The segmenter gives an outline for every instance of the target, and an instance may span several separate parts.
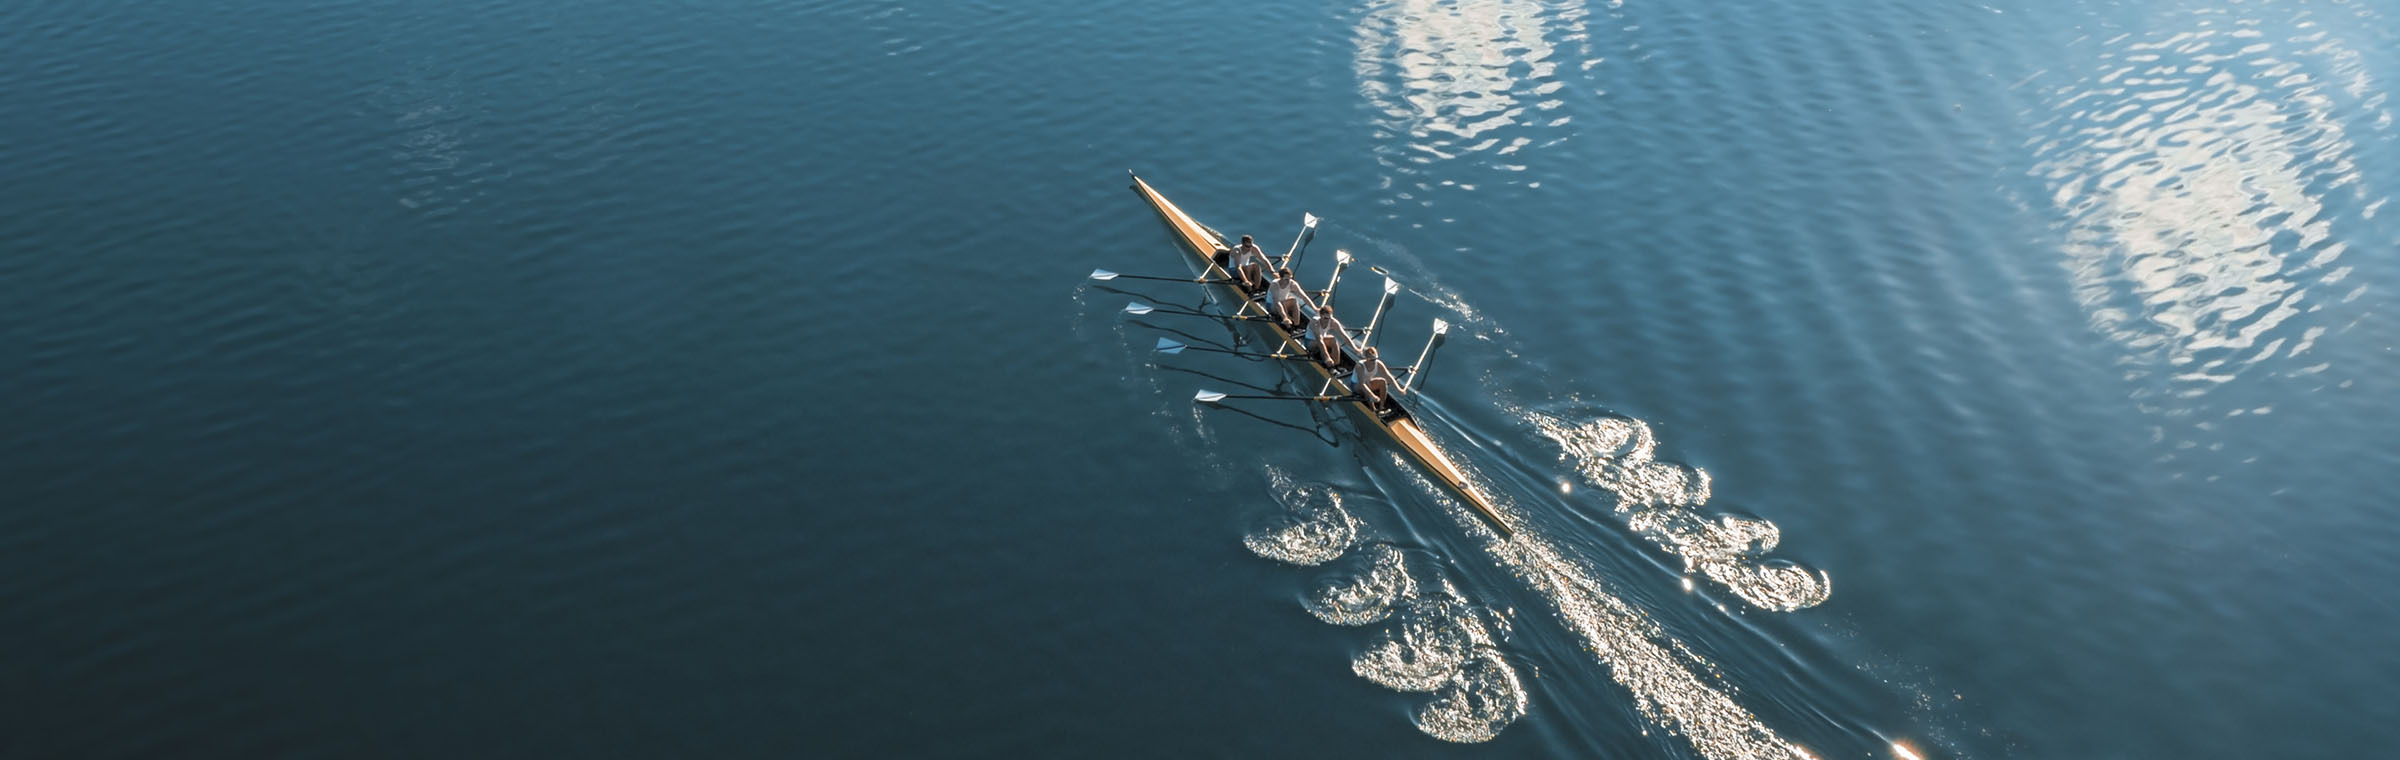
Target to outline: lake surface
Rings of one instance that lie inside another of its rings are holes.
[[[100,0],[0,10],[0,548],[0,756],[691,756],[2214,758],[2377,756],[2400,742],[2400,522],[2400,131],[2400,9],[2384,2],[1363,2],[140,3]],[[1258,342],[1205,317],[1120,314],[1128,301],[1205,308],[1187,284],[1085,278],[1090,269],[1176,276],[1182,253],[1126,181],[1130,167],[1205,223],[1285,251],[1307,211],[1323,219],[1299,267],[1313,288],[1349,250],[1341,308],[1358,325],[1386,272],[1403,287],[1381,334],[1405,361],[1442,318],[1454,327],[1424,373],[1419,417],[1522,530],[1504,539],[1392,448],[1303,403],[1192,404],[1195,390],[1305,392],[1289,367],[1217,354],[1154,355],[1158,338],[1255,352]]]

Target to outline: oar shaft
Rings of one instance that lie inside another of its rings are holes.
[[[1281,395],[1226,395],[1211,398],[1212,401],[1227,400],[1276,400],[1321,402],[1342,400],[1350,397],[1341,395],[1297,396]]]
[[[1371,345],[1375,334],[1381,320],[1392,303],[1399,289],[1398,282],[1386,276],[1381,297],[1375,310],[1365,329],[1360,335],[1360,342],[1362,346]]]
[[[1202,284],[1223,284],[1231,281],[1220,279],[1137,275],[1124,274],[1115,274],[1110,279],[1133,279]]]
[[[1414,382],[1419,376],[1423,367],[1429,359],[1437,345],[1445,338],[1449,326],[1446,321],[1437,318],[1434,323],[1434,331],[1414,363],[1410,365],[1407,376],[1400,385],[1401,391],[1406,392],[1412,388]]]
[[[1345,252],[1337,251],[1337,265],[1330,278],[1327,286],[1320,294],[1319,303],[1328,305],[1332,303],[1332,295],[1340,280],[1343,273],[1353,259]]]
[[[1306,244],[1313,239],[1313,233],[1318,220],[1311,214],[1304,213],[1304,227],[1284,256],[1278,261],[1278,267],[1291,267],[1300,253],[1304,252]]]
[[[1162,337],[1154,348],[1155,352],[1171,355],[1175,355],[1185,351],[1199,351],[1224,354],[1253,359],[1299,360],[1314,360],[1302,353],[1256,353],[1224,348],[1191,345]]]
[[[1303,358],[1287,354],[1264,354],[1198,346],[1187,346],[1181,350],[1190,351],[1200,351],[1252,358],[1265,359],[1284,359]]]
[[[1253,321],[1263,321],[1263,317],[1247,315],[1226,315],[1197,311],[1174,309],[1153,306],[1146,310],[1136,312],[1128,310],[1137,316],[1152,313],[1199,317],[1224,320]]]

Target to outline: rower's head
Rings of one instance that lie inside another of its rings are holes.
[[[1292,271],[1287,267],[1283,268],[1279,268],[1276,273],[1278,279],[1289,279],[1293,277]]]
[[[1376,358],[1378,354],[1377,349],[1372,346],[1367,346],[1362,349],[1362,358],[1371,359]]]
[[[1334,308],[1330,303],[1326,303],[1318,309],[1318,316],[1329,318],[1334,316]]]
[[[1251,235],[1242,235],[1239,242],[1244,245],[1249,245],[1253,244],[1253,239]]]

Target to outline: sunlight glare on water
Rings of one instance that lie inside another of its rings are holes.
[[[1516,154],[1530,146],[1557,141],[1556,131],[1572,120],[1560,110],[1563,81],[1557,76],[1561,54],[1556,41],[1583,37],[1583,2],[1450,2],[1443,0],[1376,0],[1361,17],[1356,34],[1360,95],[1378,111],[1378,160],[1388,172],[1386,186],[1407,183],[1395,197],[1428,206],[1431,202],[1416,196],[1441,186],[1472,192],[1475,182],[1424,175],[1422,165],[1474,156],[1479,165],[1506,173],[1523,171]]]
[[[1645,613],[1606,591],[1596,574],[1529,533],[1522,533],[1492,550],[1554,605],[1561,620],[1580,637],[1613,679],[1629,691],[1640,714],[1651,722],[1685,737],[1700,756],[1714,760],[1786,760],[1811,757],[1803,748],[1783,738],[1735,700],[1713,675],[1715,668],[1657,626]]]
[[[2336,113],[2358,108],[2385,113],[2386,96],[2332,24],[2310,18],[2269,20],[2240,6],[2159,15],[2153,28],[2108,41],[2074,83],[2047,88],[2051,118],[2041,123],[2035,173],[2049,183],[2069,231],[2066,263],[2094,328],[2123,344],[2127,378],[2139,383],[2142,408],[2171,420],[2241,413],[2250,409],[2212,409],[2205,396],[2252,370],[2305,376],[2329,369],[2309,352],[2331,327],[2323,319],[2286,325],[2302,312],[2348,308],[2370,285],[2349,279],[2353,268],[2342,260],[2351,244],[2332,233],[2347,208],[2371,215],[2386,199],[2364,196],[2350,134]],[[2332,82],[2310,70],[2349,73]],[[2177,434],[2207,437],[2202,429]]]

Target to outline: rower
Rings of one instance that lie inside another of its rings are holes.
[[[1377,349],[1372,346],[1363,347],[1357,366],[1353,369],[1352,376],[1357,382],[1361,395],[1365,397],[1371,407],[1381,411],[1390,403],[1392,391],[1405,392],[1389,369],[1378,357]]]
[[[1263,262],[1265,254],[1254,242],[1251,235],[1243,235],[1238,243],[1228,254],[1227,266],[1248,292],[1256,293],[1263,284],[1264,275]]]
[[[1297,327],[1306,321],[1300,305],[1306,298],[1302,289],[1289,267],[1277,269],[1275,279],[1269,284],[1267,301],[1282,324],[1288,328]]]
[[[1320,359],[1327,367],[1338,367],[1342,361],[1341,342],[1343,335],[1343,327],[1335,317],[1332,305],[1328,302],[1318,308],[1314,317],[1308,324],[1307,338],[1310,345],[1318,350]]]

